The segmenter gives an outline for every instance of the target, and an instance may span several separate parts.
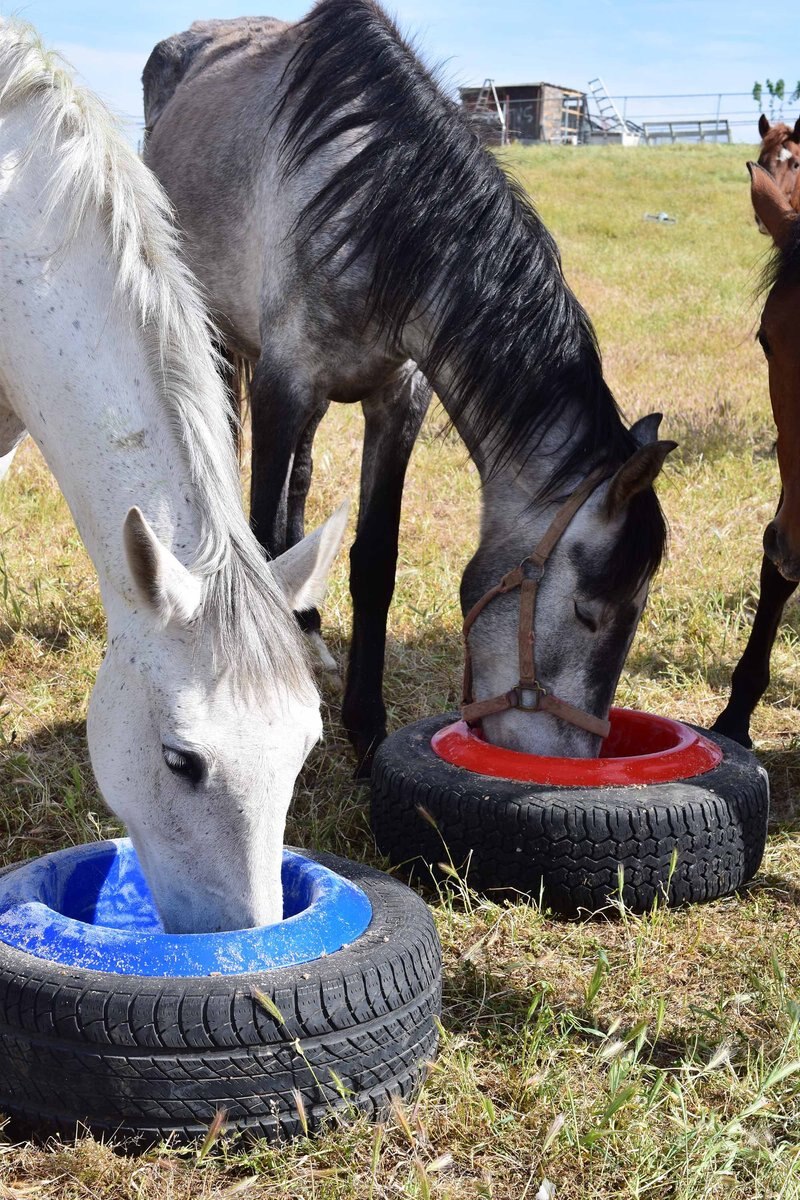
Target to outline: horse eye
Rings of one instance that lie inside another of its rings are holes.
[[[172,773],[185,779],[195,787],[201,781],[205,773],[205,764],[199,755],[185,751],[179,751],[167,745],[163,745],[162,750],[164,761]]]
[[[579,607],[577,600],[574,600],[574,609],[575,615],[579,622],[585,626],[591,633],[596,633],[598,628],[597,622],[588,614]]]
[[[771,351],[767,337],[760,329],[757,335],[757,339],[766,357],[770,357]]]

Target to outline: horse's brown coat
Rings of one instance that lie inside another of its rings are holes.
[[[764,549],[786,579],[800,580],[800,472],[798,468],[800,440],[800,302],[800,278],[782,271],[780,265],[795,254],[800,232],[800,217],[771,174],[751,163],[751,198],[755,212],[772,238],[779,256],[777,273],[764,305],[758,336],[768,362],[770,398],[778,434],[777,449],[783,494],[779,510],[765,532]]]

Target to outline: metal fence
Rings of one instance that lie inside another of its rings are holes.
[[[734,141],[758,142],[757,125],[760,111],[750,92],[736,93],[715,92],[650,95],[622,94],[610,96],[624,119],[641,128],[648,124],[657,125],[680,122],[727,122]],[[534,101],[510,101],[508,105],[508,125],[512,135],[538,140],[539,135],[533,132],[541,120]],[[584,140],[579,112],[571,104],[564,114],[564,141]],[[800,112],[800,104],[793,106],[787,103],[767,114],[772,121],[784,120],[792,125]],[[131,140],[136,144],[140,141],[143,128],[142,117],[123,113],[123,120]],[[597,113],[592,98],[587,96],[589,116],[597,121]],[[724,135],[717,140],[728,140]]]
[[[758,142],[757,124],[760,111],[750,93],[724,93],[720,92],[647,95],[625,94],[609,96],[630,130],[633,143],[639,136],[642,143],[657,144],[666,141]],[[559,116],[539,100],[500,99],[507,130],[512,140],[578,143],[603,140],[604,121],[592,96],[565,99]],[[788,104],[768,114],[773,121],[785,120],[793,124],[797,115]],[[497,126],[497,130],[487,128],[488,140],[497,140],[501,122],[492,113],[485,113],[482,119]],[[620,140],[619,126],[609,131],[609,140]]]
[[[668,95],[612,95],[611,97],[624,119],[640,127],[650,124],[654,125],[681,122],[727,122],[734,140],[754,143],[760,140],[756,129],[761,109],[755,103],[751,92],[737,93],[684,93]],[[771,117],[773,121],[785,120],[792,125],[798,113],[785,103],[781,109],[774,109]]]

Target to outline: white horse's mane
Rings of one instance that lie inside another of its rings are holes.
[[[228,418],[228,404],[212,344],[213,329],[194,278],[182,261],[169,203],[157,180],[129,146],[117,121],[95,95],[76,84],[62,58],[44,47],[35,30],[20,21],[0,19],[0,114],[16,105],[37,101],[38,145],[47,144],[55,164],[48,204],[50,212],[63,205],[72,235],[77,236],[85,216],[93,210],[107,226],[118,295],[138,318],[156,384],[186,455],[203,532],[191,568],[204,577],[203,619],[211,626],[220,659],[253,686],[282,682],[302,688],[308,677],[301,639],[242,512],[238,473]]]

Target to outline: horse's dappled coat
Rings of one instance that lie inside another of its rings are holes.
[[[478,143],[473,130],[378,5],[368,0],[324,0],[293,27],[254,18],[199,23],[157,46],[145,70],[146,158],[166,186],[187,236],[187,248],[231,348],[256,362],[252,393],[253,459],[251,522],[265,546],[277,551],[300,534],[315,430],[331,399],[362,402],[366,423],[359,530],[350,556],[355,629],[342,717],[364,765],[386,729],[381,687],[387,611],[394,583],[400,504],[407,462],[433,386],[482,474],[483,512],[480,549],[463,576],[462,603],[466,607],[535,544],[557,501],[598,465],[612,474],[642,450],[626,428],[604,379],[593,326],[563,278],[556,245],[523,192]],[[606,708],[666,538],[663,518],[651,486],[656,469],[639,472],[613,522],[604,508],[605,488],[574,525],[539,600],[538,636],[554,689],[580,707]],[[488,648],[475,656],[476,696],[497,694],[514,681],[496,679],[516,657],[514,616],[501,606],[480,618],[473,635]],[[493,718],[489,736],[529,750],[588,754],[594,745],[541,716],[520,720]],[[597,609],[594,631],[607,633],[584,645],[589,627],[572,609],[576,589]]]
[[[280,858],[285,814],[298,770],[320,730],[318,697],[284,592],[288,574],[296,588],[312,580],[315,599],[341,528],[294,550],[292,560],[268,566],[242,515],[226,402],[198,289],[180,258],[165,196],[98,100],[75,83],[26,26],[0,23],[0,218],[4,232],[0,274],[0,463],[4,468],[26,428],[35,439],[59,482],[98,573],[109,628],[108,647],[89,705],[88,730],[92,764],[108,805],[128,826],[165,922],[173,930],[237,927],[281,917]]]

